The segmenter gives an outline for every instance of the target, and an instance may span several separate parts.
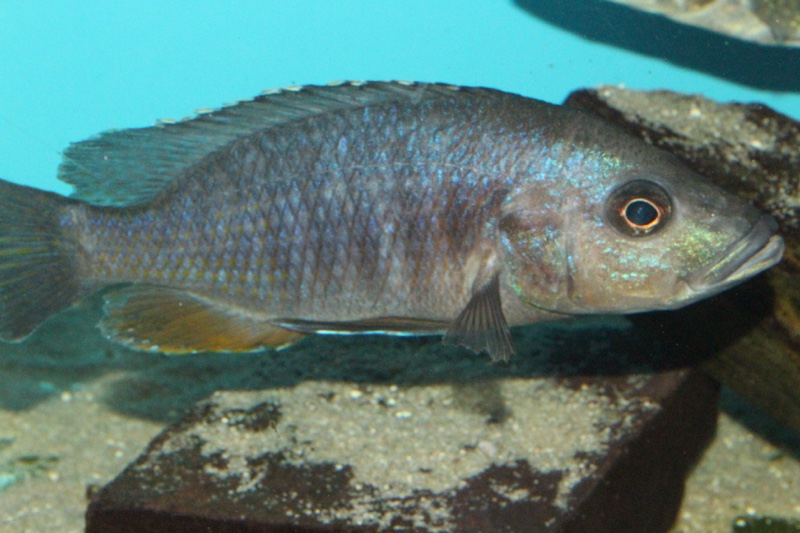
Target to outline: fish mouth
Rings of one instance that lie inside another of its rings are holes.
[[[731,245],[722,255],[722,259],[709,267],[693,273],[686,280],[689,287],[695,291],[702,291],[706,293],[710,290],[717,292],[743,281],[772,266],[781,259],[784,249],[783,239],[775,233],[778,228],[777,223],[773,217],[768,215],[762,215],[749,233]]]

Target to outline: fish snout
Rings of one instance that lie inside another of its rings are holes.
[[[707,267],[694,272],[686,278],[686,283],[695,291],[707,292],[712,289],[716,292],[747,279],[776,264],[781,259],[784,249],[784,243],[782,238],[776,234],[778,227],[776,220],[771,216],[762,214],[748,233],[728,247],[721,255],[720,260]]]

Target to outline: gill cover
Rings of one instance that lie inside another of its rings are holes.
[[[505,206],[498,225],[506,281],[518,297],[529,305],[550,310],[558,310],[564,301],[568,290],[568,275],[569,269],[565,229],[568,225],[567,209],[562,197],[556,192],[541,192],[525,194],[513,199]]]

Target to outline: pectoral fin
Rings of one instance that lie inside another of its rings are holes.
[[[479,353],[485,350],[491,357],[493,362],[500,361],[507,361],[515,352],[508,325],[502,310],[499,288],[499,277],[496,273],[489,281],[475,291],[467,305],[462,311],[447,331],[443,339],[443,343],[460,345]]]
[[[105,316],[100,325],[102,331],[106,336],[131,348],[174,354],[201,352],[243,352],[256,351],[267,347],[280,349],[299,341],[305,334],[255,319],[243,312],[188,292],[161,287],[137,285],[115,291],[106,296]]]

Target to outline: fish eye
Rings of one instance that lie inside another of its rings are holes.
[[[630,236],[640,236],[651,235],[663,227],[669,220],[671,213],[671,204],[668,194],[661,187],[654,183],[646,180],[634,180],[623,185],[613,192],[607,203],[606,216],[613,226],[619,231]]]

